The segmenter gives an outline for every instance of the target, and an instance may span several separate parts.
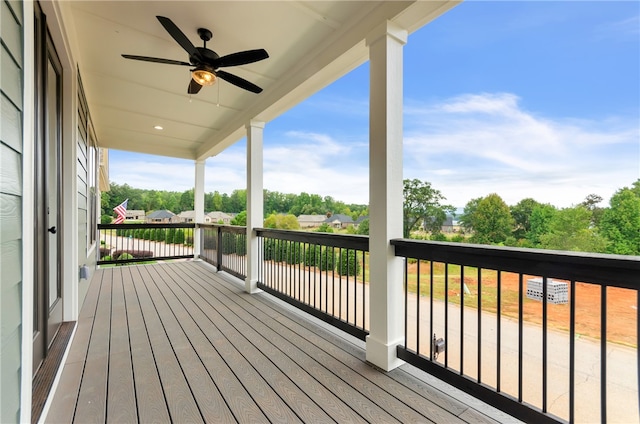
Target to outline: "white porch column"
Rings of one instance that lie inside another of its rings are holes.
[[[194,201],[195,223],[204,223],[204,191],[205,169],[205,164],[206,160],[195,160],[195,178]],[[195,230],[194,233],[194,252],[197,258],[201,249],[201,242],[200,231]]]
[[[403,47],[407,39],[407,32],[391,22],[385,22],[370,34],[366,41],[369,48],[370,62],[370,261],[370,333],[366,340],[366,359],[373,364],[388,371],[404,363],[396,355],[396,345],[401,344],[404,336],[403,303],[402,258],[396,258],[389,240],[403,237],[403,179],[402,158],[403,84]]]
[[[266,123],[253,120],[246,125],[247,133],[247,220],[246,224],[247,230],[247,273],[245,283],[245,291],[249,293],[255,293],[260,291],[257,286],[259,248],[258,243],[258,239],[255,234],[254,229],[263,226],[264,221],[263,192],[263,130]]]

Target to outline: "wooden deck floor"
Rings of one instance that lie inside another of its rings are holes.
[[[238,285],[203,262],[192,261],[150,265],[104,268],[95,273],[80,315],[77,330],[46,420],[53,423],[128,422],[220,423],[233,422],[340,422],[432,422],[445,423],[468,422],[495,422],[489,415],[502,421],[505,416],[472,402],[464,402],[429,384],[405,366],[388,373],[381,372],[365,362],[365,352],[357,343],[282,305],[266,294],[247,295]]]

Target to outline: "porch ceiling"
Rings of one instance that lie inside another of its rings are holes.
[[[455,5],[458,1],[339,1],[63,1],[61,7],[70,44],[77,53],[82,80],[100,146],[109,148],[192,159],[203,159],[217,154],[244,136],[244,127],[252,118],[267,122],[369,59],[364,40],[368,33],[385,20],[390,20],[413,32]],[[186,92],[190,77],[187,67],[127,60],[121,57],[122,53],[187,61],[187,55],[156,20],[156,15],[168,16],[187,36],[195,46],[203,46],[195,30],[201,27],[210,29],[214,34],[207,46],[222,55],[244,50],[265,48],[271,57],[261,62],[225,69],[262,87],[262,94],[253,94],[222,81],[220,85],[218,107],[218,86],[205,87],[190,99]],[[154,130],[154,125],[162,125],[164,131]]]

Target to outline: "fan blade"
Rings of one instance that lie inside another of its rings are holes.
[[[260,87],[242,78],[226,72],[218,70],[220,71],[216,71],[216,75],[220,78],[230,83],[246,90],[250,91],[254,93],[259,93],[263,91]]]
[[[268,53],[263,49],[257,49],[255,50],[251,50],[239,52],[227,55],[219,58],[215,60],[211,63],[214,68],[234,66],[242,65],[251,63],[263,60],[269,57]]]
[[[195,81],[196,80],[191,79],[190,83],[188,87],[188,94],[196,94],[199,92],[202,87],[202,86]]]
[[[123,58],[144,61],[165,64],[177,65],[188,66],[192,66],[191,64],[186,62],[167,59],[151,57],[132,55],[122,54]]]
[[[169,18],[161,16],[156,16],[157,18],[165,29],[180,46],[192,56],[200,57],[200,55],[195,47],[182,31],[172,22]]]

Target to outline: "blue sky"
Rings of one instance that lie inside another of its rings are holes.
[[[497,193],[511,206],[527,196],[562,208],[577,204],[591,193],[599,194],[607,201],[616,190],[640,178],[640,1],[493,2],[472,0],[462,4],[411,35],[404,49],[404,177],[428,181],[446,197],[446,202],[460,208],[473,198]],[[348,203],[368,203],[368,64],[363,65],[267,125],[264,134],[264,188],[273,191],[327,195]],[[141,188],[182,191],[193,187],[193,162],[114,151],[110,152],[110,181]],[[205,191],[227,193],[246,186],[245,161],[245,140],[207,161]],[[174,177],[170,183],[157,175],[166,175],[168,169]]]

